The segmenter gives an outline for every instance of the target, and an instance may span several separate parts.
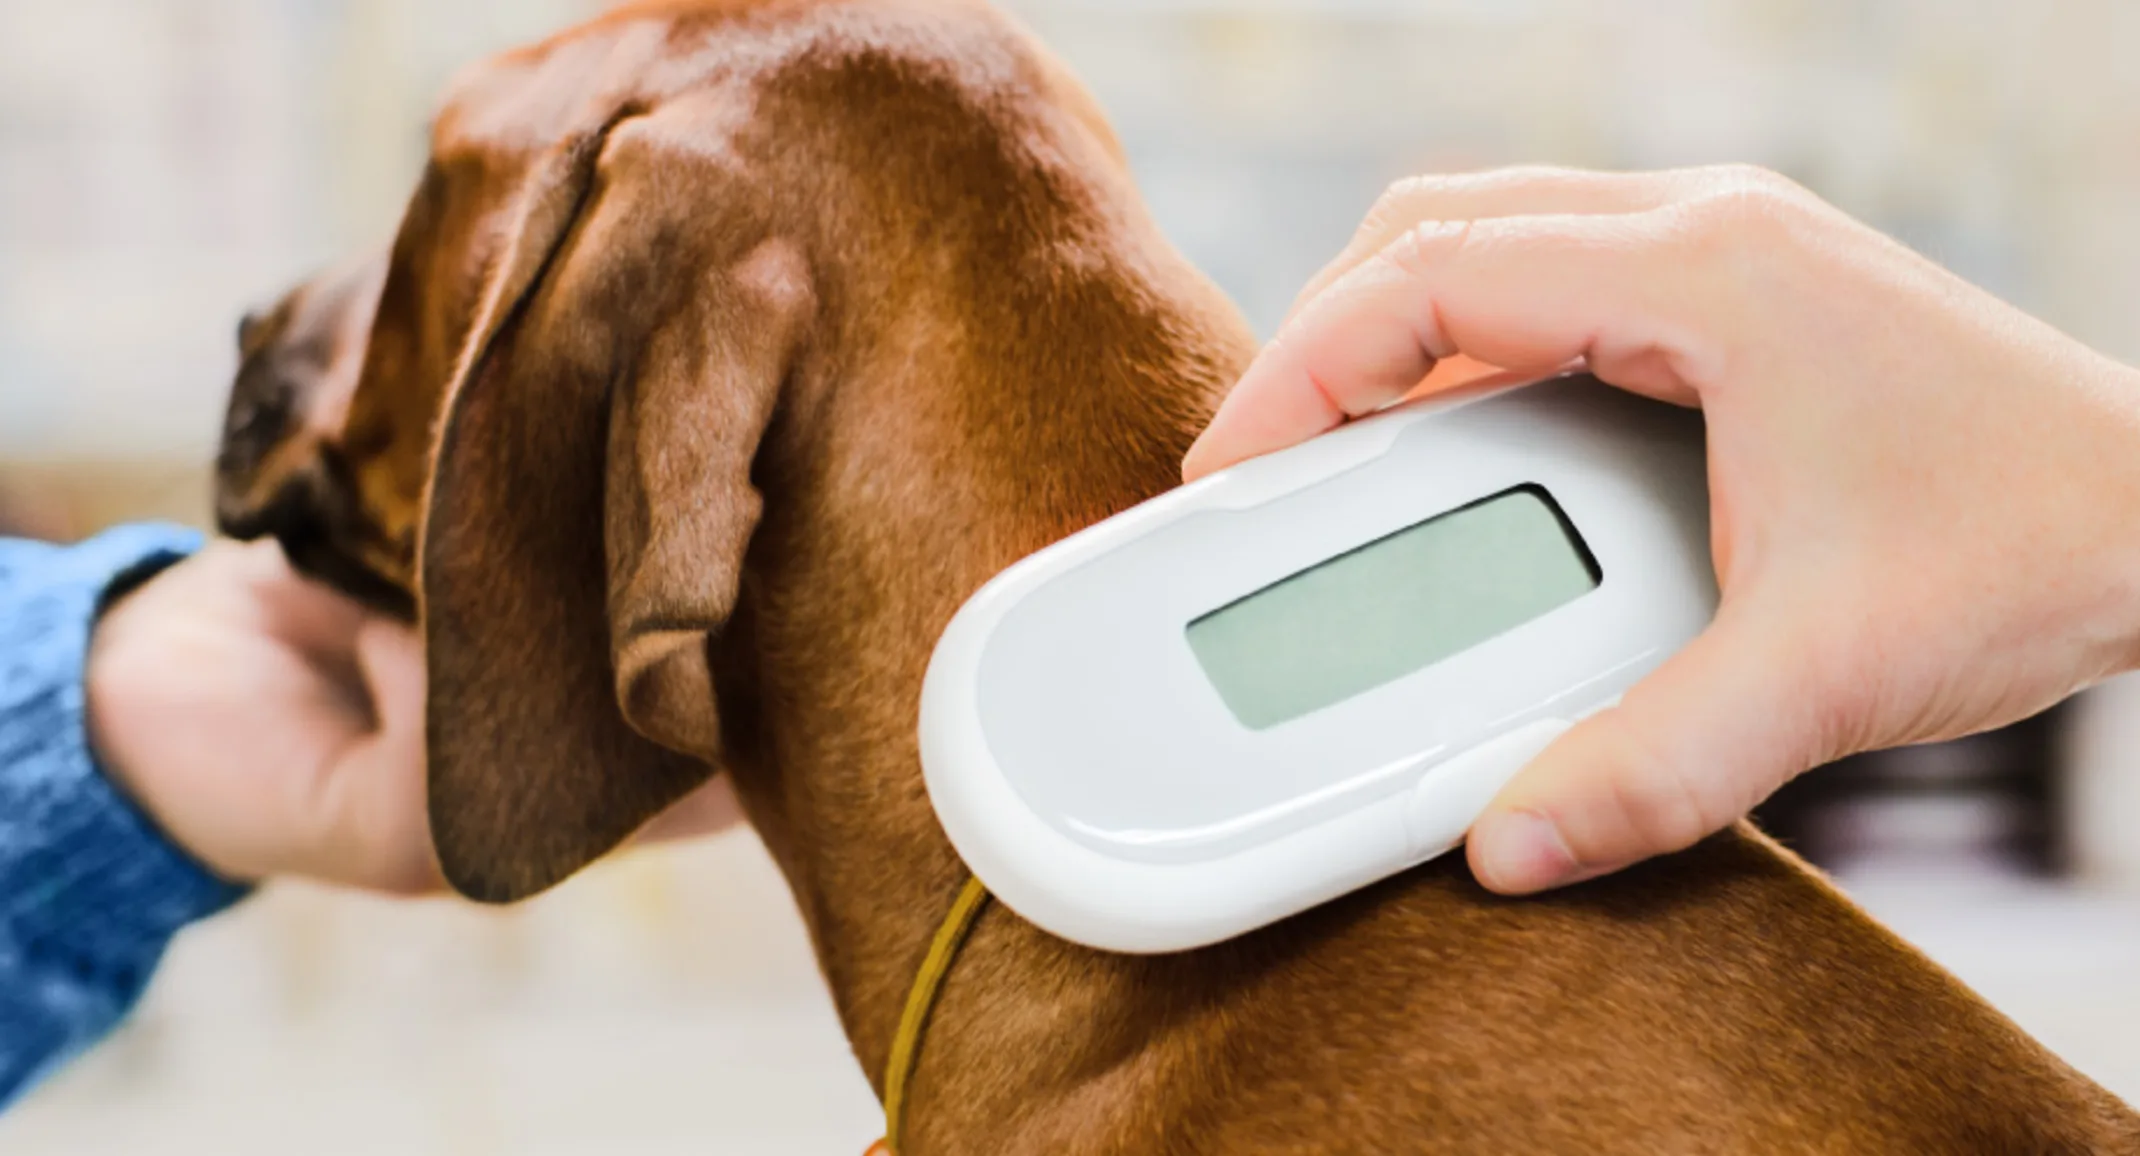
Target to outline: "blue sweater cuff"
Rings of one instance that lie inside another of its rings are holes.
[[[72,548],[0,540],[0,985],[14,990],[0,992],[0,1104],[57,1060],[101,1035],[132,1005],[177,929],[235,903],[246,889],[214,877],[170,842],[101,770],[87,744],[84,671],[93,622],[110,592],[127,588],[200,547],[199,535],[169,526],[134,526],[112,531]]]

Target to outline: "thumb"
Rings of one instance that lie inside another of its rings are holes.
[[[1622,703],[1576,724],[1511,781],[1470,830],[1467,853],[1474,875],[1490,890],[1508,894],[1529,893],[1611,872],[1645,858],[1683,848],[1735,821],[1786,781],[1818,761],[1819,739],[1807,696],[1796,692],[1783,631],[1757,626],[1727,610],[1703,634],[1628,692]]]
[[[351,737],[326,769],[327,781],[311,796],[322,811],[316,828],[326,833],[297,867],[303,874],[390,894],[422,894],[438,889],[443,883],[433,854],[425,791],[425,687],[423,646],[418,636],[404,625],[373,618],[360,626],[355,646],[371,709],[370,727]]]

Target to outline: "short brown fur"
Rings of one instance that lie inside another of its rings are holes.
[[[1239,317],[1157,234],[1090,99],[1019,31],[977,4],[737,2],[642,4],[471,72],[439,118],[431,166],[401,228],[340,452],[370,539],[405,545],[365,571],[420,595],[431,660],[433,821],[448,876],[480,898],[517,899],[574,871],[717,768],[727,772],[794,891],[859,1061],[879,1080],[907,985],[964,874],[923,797],[914,733],[919,683],[933,641],[963,597],[1015,558],[1174,484],[1179,456],[1252,350]],[[907,1153],[1751,1152],[2138,1152],[2140,1121],[1770,843],[1741,826],[1678,855],[1556,895],[1514,902],[1484,894],[1451,857],[1231,943],[1167,958],[1105,956],[1052,939],[999,908],[984,918],[951,974],[914,1082]]]

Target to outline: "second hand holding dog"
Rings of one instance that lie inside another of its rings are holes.
[[[218,542],[164,572],[111,606],[95,630],[86,687],[92,743],[112,776],[187,852],[227,880],[254,881],[293,875],[390,894],[418,895],[442,888],[424,802],[424,661],[416,633],[294,573],[276,545]],[[739,818],[728,780],[719,776],[643,828],[640,841],[678,839],[722,829]]]
[[[1473,828],[1468,857],[1482,884],[1505,893],[1532,892],[1609,872],[1720,830],[1801,771],[1855,752],[1966,735],[2018,720],[2140,662],[2140,376],[2076,343],[1765,171],[1725,167],[1645,175],[1530,169],[1399,183],[1380,201],[1345,252],[1306,289],[1276,338],[1249,368],[1184,461],[1188,479],[1291,444],[1449,378],[1465,359],[1533,377],[1579,362],[1620,388],[1705,410],[1709,433],[1713,555],[1724,599],[1712,628],[1610,709],[1573,729],[1512,782]]]

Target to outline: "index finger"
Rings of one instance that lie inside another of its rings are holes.
[[[1395,182],[1381,195],[1343,251],[1306,284],[1287,316],[1287,321],[1339,279],[1399,238],[1407,230],[1427,221],[1463,221],[1520,216],[1631,213],[1668,204],[1689,185],[1706,178],[1700,171],[1653,173],[1604,172],[1543,166],[1521,166],[1476,172],[1419,175]]]
[[[1460,353],[1517,374],[1552,374],[1579,360],[1620,386],[1659,396],[1682,395],[1676,367],[1685,359],[1684,335],[1672,320],[1688,298],[1686,265],[1663,245],[1672,221],[1656,211],[1637,214],[1518,217],[1420,225],[1353,269],[1300,311],[1249,367],[1184,460],[1184,479],[1193,480],[1226,466],[1298,443],[1405,397],[1443,358]]]

